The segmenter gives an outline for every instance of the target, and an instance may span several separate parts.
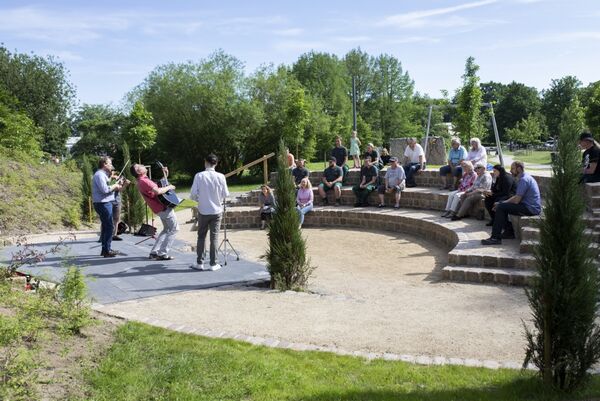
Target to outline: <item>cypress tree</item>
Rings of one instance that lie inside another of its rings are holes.
[[[91,222],[94,211],[92,205],[92,183],[93,169],[90,161],[86,154],[84,154],[81,161],[82,179],[81,186],[82,184],[82,216]]]
[[[137,188],[134,177],[132,175],[128,167],[124,171],[125,178],[131,181],[131,185],[128,186],[122,194],[122,206],[125,212],[125,220],[127,224],[133,231],[137,231],[137,227],[143,223],[145,218],[146,208],[145,203],[140,193]],[[123,143],[122,147],[124,163],[131,159],[130,156],[130,151],[127,143]],[[129,163],[134,163],[134,160]]]
[[[271,287],[283,290],[303,290],[313,269],[306,255],[306,241],[301,235],[299,224],[299,218],[296,208],[295,186],[287,163],[287,150],[282,140],[279,145],[277,161],[276,198],[276,210],[271,220],[268,233],[269,241],[269,248],[266,253],[267,267],[271,277]]]
[[[581,172],[581,154],[577,147],[579,135],[583,127],[583,112],[575,99],[563,113],[559,131],[558,153],[552,165],[553,172],[542,218],[539,224],[540,234],[540,243],[534,251],[538,266],[538,276],[526,292],[532,312],[534,329],[530,330],[525,327],[527,343],[524,365],[532,362],[539,370],[545,384],[564,390],[571,391],[583,383],[587,376],[587,371],[600,359],[600,330],[595,321],[598,317],[598,304],[600,300],[600,285],[598,269],[594,262],[597,253],[590,248],[590,239],[584,234],[585,226],[583,218],[585,206],[580,180]]]

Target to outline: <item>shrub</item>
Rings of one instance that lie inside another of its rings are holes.
[[[86,298],[87,292],[87,288],[84,280],[84,276],[79,268],[75,266],[69,266],[67,271],[59,286],[58,297],[58,308],[61,319],[59,323],[59,329],[64,332],[75,334],[79,334],[81,329],[91,324],[93,320],[91,314],[89,304]]]

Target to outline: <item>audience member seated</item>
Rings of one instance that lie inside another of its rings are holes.
[[[309,177],[310,173],[310,172],[305,166],[305,161],[304,159],[300,159],[296,161],[296,166],[292,171],[292,175],[293,175],[296,188],[298,188],[302,179],[305,178]]]
[[[459,220],[469,214],[481,220],[484,220],[484,209],[480,202],[484,199],[484,193],[490,190],[492,183],[492,178],[489,172],[486,171],[486,166],[482,163],[477,163],[474,169],[477,176],[472,186],[464,192],[460,199],[460,205],[457,213],[451,217],[452,220]]]
[[[403,168],[398,165],[398,159],[392,156],[390,159],[390,166],[387,170],[385,175],[384,184],[378,187],[378,195],[380,201],[378,207],[381,208],[385,207],[385,202],[384,197],[386,193],[394,192],[395,200],[394,208],[399,208],[400,206],[401,193],[405,187],[405,173]]]
[[[383,166],[386,166],[390,164],[390,160],[391,156],[388,151],[387,148],[382,148],[381,154],[380,158]]]
[[[329,165],[324,171],[322,179],[322,183],[319,184],[319,193],[323,205],[328,205],[328,200],[326,192],[333,189],[334,190],[336,206],[340,205],[341,191],[342,184],[343,174],[342,168],[336,165],[337,160],[333,155],[329,159]]]
[[[445,211],[441,216],[449,218],[455,214],[458,208],[461,196],[473,185],[477,177],[476,173],[473,171],[473,167],[472,163],[468,161],[464,161],[461,166],[463,171],[458,190],[452,191],[449,195]]]
[[[485,207],[491,219],[486,225],[488,226],[492,226],[494,221],[495,212],[493,209],[495,203],[503,201],[514,195],[516,190],[516,184],[511,174],[507,173],[504,167],[498,164],[494,166],[492,171],[493,179],[491,190],[485,192]]]
[[[260,208],[261,224],[260,228],[264,229],[266,224],[269,222],[275,210],[275,200],[273,192],[271,188],[267,185],[262,185],[260,194],[259,192],[258,203]]]
[[[514,161],[511,166],[511,174],[516,178],[517,182],[516,194],[505,201],[497,202],[494,206],[495,214],[491,237],[480,242],[484,245],[494,245],[501,244],[503,239],[510,239],[515,238],[515,234],[514,229],[509,219],[509,215],[524,216],[540,215],[541,211],[541,198],[538,184],[532,176],[526,173],[524,163],[520,161]]]
[[[583,169],[581,181],[584,183],[589,183],[600,182],[600,145],[594,139],[591,133],[585,132],[580,135],[579,145],[584,151],[582,157],[582,161]]]
[[[414,176],[417,172],[425,170],[425,154],[420,144],[418,144],[416,138],[408,138],[406,147],[404,153],[404,166],[403,166],[406,176],[406,187],[416,187],[416,184]]]
[[[451,146],[448,155],[447,165],[441,167],[439,171],[442,183],[441,189],[448,189],[455,190],[462,173],[461,162],[467,158],[467,151],[461,144],[459,138],[451,138]]]
[[[365,157],[364,166],[361,168],[360,183],[352,188],[352,190],[356,198],[355,207],[368,206],[368,195],[377,188],[378,170],[372,163],[370,155]]]
[[[348,158],[348,152],[346,148],[342,146],[341,137],[337,136],[335,140],[335,147],[331,151],[331,156],[336,158],[336,165],[342,168],[343,173],[342,184],[343,186],[345,182],[349,168],[347,164]]]
[[[288,164],[288,168],[291,170],[292,170],[296,167],[294,155],[290,152],[288,148],[286,148]]]
[[[471,148],[467,155],[466,160],[471,162],[473,165],[479,163],[484,163],[487,167],[487,155],[485,147],[482,146],[479,138],[472,138],[470,141]]]
[[[297,202],[297,210],[299,214],[299,227],[301,228],[304,221],[304,216],[308,213],[313,209],[313,195],[312,186],[308,178],[303,178],[300,183],[300,186],[297,193],[296,204]]]
[[[371,163],[379,170],[383,169],[383,164],[381,160],[379,152],[376,149],[372,143],[368,143],[366,152],[364,154],[364,158],[369,157],[371,158]]]

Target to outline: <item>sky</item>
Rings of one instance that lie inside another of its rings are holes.
[[[432,97],[440,97],[442,88],[453,94],[461,84],[466,57],[473,56],[480,67],[479,74],[482,82],[492,81],[508,83],[514,80],[541,90],[549,87],[552,79],[574,74],[585,85],[600,79],[600,0],[452,0],[284,1],[237,0],[207,1],[112,0],[93,2],[58,0],[43,2],[0,0],[0,43],[10,51],[54,56],[64,64],[76,89],[79,103],[120,105],[126,93],[142,82],[153,69],[163,64],[201,61],[219,48],[242,61],[248,75],[264,64],[293,64],[301,54],[311,51],[326,52],[342,57],[351,49],[359,47],[371,55],[389,54],[397,58],[414,81],[416,90]]]

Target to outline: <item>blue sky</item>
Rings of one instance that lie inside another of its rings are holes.
[[[397,57],[413,79],[417,90],[439,98],[441,88],[452,93],[460,86],[466,58],[473,55],[480,66],[480,79],[507,83],[513,80],[542,89],[549,87],[551,79],[575,74],[585,85],[600,79],[600,0],[505,0],[341,1],[152,1],[110,1],[91,2],[58,0],[50,2],[36,2],[0,0],[0,41],[11,51],[57,56],[67,67],[81,103],[119,103],[125,94],[139,83],[159,64],[203,59],[219,48],[245,62],[247,74],[266,63],[291,64],[302,54],[311,50],[328,52],[341,56],[353,48],[360,47],[372,55],[386,53]]]

